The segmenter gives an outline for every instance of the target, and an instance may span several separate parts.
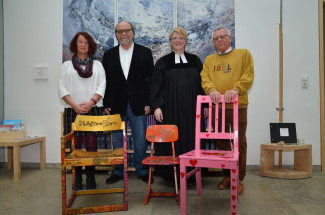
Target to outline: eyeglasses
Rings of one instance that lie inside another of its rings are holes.
[[[186,39],[184,38],[178,37],[174,37],[172,38],[170,39],[175,41],[178,40],[182,41]]]
[[[76,41],[80,44],[89,45],[89,44],[86,40],[85,42],[81,41]]]
[[[227,37],[231,35],[221,35],[217,37],[215,37],[212,39],[216,41],[220,39],[223,40]]]
[[[124,31],[126,34],[130,33],[131,29],[124,29],[122,30],[117,30],[115,31],[116,33],[121,35],[121,33],[122,35]]]

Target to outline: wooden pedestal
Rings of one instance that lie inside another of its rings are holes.
[[[297,179],[311,177],[312,175],[312,144],[298,145],[287,145],[265,144],[261,144],[260,168],[260,175],[270,177],[276,178]],[[285,169],[281,168],[282,164],[278,163],[280,168],[275,168],[274,157],[275,151],[294,151],[294,165],[293,169]]]

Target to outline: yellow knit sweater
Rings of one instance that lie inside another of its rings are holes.
[[[254,78],[254,64],[253,59],[250,53],[247,49],[235,49],[228,54],[220,55],[218,53],[207,56],[206,60],[205,60],[201,74],[202,83],[202,87],[206,94],[208,95],[211,91],[216,90],[223,95],[227,90],[231,90],[233,89],[237,91],[239,96],[239,108],[247,108],[248,104],[248,97],[247,92],[251,86],[253,82]]]

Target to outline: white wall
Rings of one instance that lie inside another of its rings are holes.
[[[62,1],[44,0],[4,0],[5,61],[5,118],[21,118],[27,126],[27,133],[32,134],[45,135],[47,139],[47,163],[60,163],[60,113],[62,109],[57,94],[57,82],[61,64],[62,40]],[[283,4],[284,63],[284,122],[296,122],[298,137],[304,138],[307,143],[313,144],[313,165],[320,165],[319,93],[318,38],[318,2],[307,0],[286,0]],[[276,109],[278,105],[279,41],[278,37],[280,16],[280,1],[258,0],[235,0],[236,24],[236,48],[248,48],[252,53],[255,63],[255,81],[249,93],[248,126],[247,134],[248,140],[248,165],[260,165],[260,144],[270,142],[269,122],[278,122],[278,113]],[[50,65],[50,80],[36,81],[32,78],[33,66],[40,64]],[[39,162],[39,151],[38,146],[30,146],[22,149],[22,162]],[[309,75],[309,89],[301,89],[300,84],[301,75]],[[292,156],[284,157],[284,164],[292,164]]]
[[[47,147],[46,148],[47,163],[60,163],[60,112],[62,109],[58,96],[57,89],[57,84],[62,61],[62,38],[63,2],[50,0],[4,0],[4,33],[5,101],[5,119],[20,118],[27,127],[27,133],[46,136]],[[22,149],[22,162],[39,162],[39,145],[31,145]],[[33,80],[33,70],[34,66],[39,64],[48,65],[50,69],[50,78],[47,80]]]

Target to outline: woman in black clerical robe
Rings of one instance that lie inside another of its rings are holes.
[[[172,52],[160,58],[155,65],[155,68],[151,80],[151,92],[150,96],[151,100],[151,109],[154,110],[154,114],[157,124],[173,124],[177,125],[179,132],[179,138],[175,145],[175,149],[176,157],[195,148],[195,125],[196,105],[197,95],[205,95],[203,89],[202,91],[200,73],[202,69],[202,62],[196,55],[185,52],[185,48],[187,44],[187,34],[185,30],[179,26],[170,31],[169,36]],[[173,180],[173,171],[172,167],[158,166],[160,167],[155,167],[155,175],[159,175],[168,180]],[[156,143],[155,146],[155,155],[172,155],[172,150],[170,144]]]

